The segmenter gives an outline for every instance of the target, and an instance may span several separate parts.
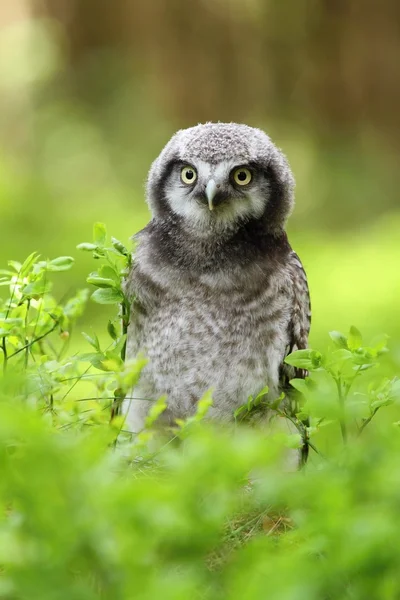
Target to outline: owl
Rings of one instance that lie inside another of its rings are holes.
[[[127,427],[132,432],[142,431],[150,406],[161,396],[166,396],[168,407],[160,418],[166,426],[192,415],[205,392],[212,389],[213,401],[208,416],[221,421],[232,421],[235,410],[268,385],[270,401],[277,398],[295,373],[283,361],[292,350],[306,348],[310,324],[310,303],[306,275],[299,258],[288,242],[285,225],[294,203],[294,180],[286,158],[263,131],[242,124],[207,123],[176,132],[151,166],[147,184],[147,200],[153,217],[148,225],[136,235],[137,244],[135,260],[126,282],[126,291],[132,302],[127,344],[127,357],[132,358],[141,352],[148,360],[138,384],[124,402]]]

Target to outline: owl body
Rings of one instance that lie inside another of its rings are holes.
[[[205,392],[212,389],[213,403],[208,416],[224,421],[233,420],[233,412],[268,385],[271,400],[277,397],[291,374],[283,363],[288,351],[306,345],[309,325],[309,305],[307,283],[300,261],[289,245],[283,224],[292,203],[292,178],[285,159],[262,131],[233,124],[207,124],[178,133],[153,165],[149,178],[148,195],[154,218],[137,237],[137,250],[133,268],[127,280],[126,289],[132,300],[132,311],[128,335],[127,355],[132,358],[140,352],[149,359],[139,382],[125,402],[124,410],[128,427],[133,433],[141,430],[152,402],[163,395],[167,397],[168,408],[162,416],[164,423],[173,424],[176,419],[191,416]],[[198,183],[179,182],[178,175],[183,169],[192,170]],[[235,184],[231,177],[241,167],[241,179],[250,172],[253,183]],[[216,205],[210,207],[210,197]]]

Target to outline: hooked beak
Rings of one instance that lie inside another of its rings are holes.
[[[214,208],[214,206],[213,202],[216,194],[218,190],[217,186],[214,180],[212,179],[211,178],[207,184],[205,191],[208,202],[209,209],[211,212]]]

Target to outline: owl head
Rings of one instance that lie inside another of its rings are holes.
[[[263,131],[242,124],[228,123],[206,123],[177,132],[166,145],[150,169],[147,187],[147,198],[154,220],[176,220],[200,233],[231,231],[251,221],[261,221],[266,231],[277,234],[283,229],[294,202],[293,196],[294,180],[286,158]]]

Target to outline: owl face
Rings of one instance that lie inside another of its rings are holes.
[[[173,213],[180,216],[186,221],[200,228],[228,227],[233,224],[260,217],[264,213],[269,196],[269,181],[261,165],[254,163],[246,163],[238,164],[236,159],[227,159],[213,163],[192,157],[190,161],[178,160],[171,165],[170,172],[165,181],[165,199]]]
[[[155,220],[175,219],[195,230],[209,232],[235,229],[251,221],[263,221],[270,231],[282,228],[293,203],[293,178],[285,157],[264,132],[258,129],[233,123],[208,123],[177,132],[166,146],[151,167],[148,180],[148,201]]]

